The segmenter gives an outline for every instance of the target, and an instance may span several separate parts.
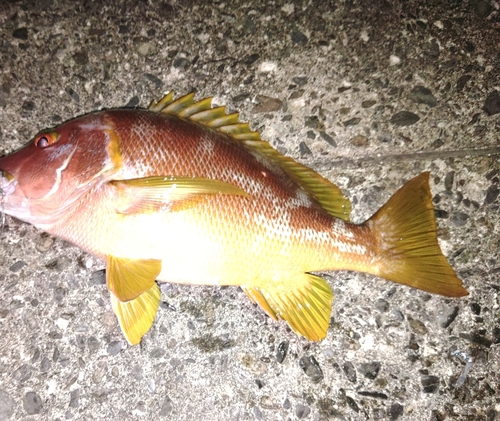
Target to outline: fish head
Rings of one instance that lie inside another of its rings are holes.
[[[36,225],[42,225],[54,219],[92,188],[104,175],[114,171],[120,165],[120,152],[116,136],[104,113],[94,113],[65,123],[51,130],[40,132],[28,144],[9,155],[0,158],[0,196],[3,212]]]

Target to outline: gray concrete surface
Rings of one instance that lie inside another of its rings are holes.
[[[295,336],[284,324],[271,321],[237,288],[162,285],[163,303],[153,327],[139,347],[128,347],[117,325],[102,278],[103,263],[76,248],[9,217],[0,244],[0,420],[336,420],[500,420],[500,262],[499,172],[500,136],[500,22],[498,1],[455,0],[426,2],[416,0],[278,1],[137,1],[77,2],[66,0],[0,0],[0,154],[8,153],[31,139],[38,131],[94,109],[145,105],[172,89],[182,95],[195,89],[198,98],[214,96],[214,102],[238,111],[278,149],[319,171],[340,186],[354,203],[353,220],[362,221],[378,209],[403,182],[425,170],[431,170],[442,248],[471,294],[464,299],[444,299],[358,273],[331,273],[328,279],[336,295],[328,337],[316,344]],[[290,346],[282,363],[275,357],[286,342]],[[465,368],[470,369],[461,387],[455,385]]]

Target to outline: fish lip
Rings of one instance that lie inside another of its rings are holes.
[[[0,169],[0,196],[3,197],[14,193],[17,185],[17,181],[13,175],[6,171]]]

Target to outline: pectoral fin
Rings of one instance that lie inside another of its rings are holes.
[[[154,176],[127,180],[115,180],[108,182],[115,190],[117,200],[116,207],[118,213],[127,214],[153,212],[163,209],[169,211],[177,211],[186,209],[196,205],[210,196],[222,194],[249,196],[244,190],[232,184],[217,180],[198,177]]]
[[[278,317],[286,321],[295,332],[310,340],[317,341],[325,339],[330,320],[331,306],[333,295],[329,286],[321,277],[306,273],[298,276],[287,283],[287,287],[276,289],[265,289],[253,287],[242,287],[252,301],[258,303],[263,309],[268,314],[274,319]]]
[[[161,261],[152,259],[142,260],[119,258],[108,254],[107,260],[106,279],[108,288],[116,297],[120,301],[125,302],[133,300],[140,296],[143,293],[150,290],[161,270]]]
[[[127,302],[122,302],[111,292],[111,301],[113,310],[116,315],[121,328],[128,342],[132,345],[138,344],[143,336],[150,328],[152,324],[159,305],[161,295],[158,287],[155,282],[151,288],[134,299]]]

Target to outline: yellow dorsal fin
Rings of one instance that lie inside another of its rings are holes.
[[[196,177],[152,176],[143,178],[124,180],[113,180],[108,183],[115,189],[116,197],[116,209],[118,213],[126,214],[150,212],[164,208],[169,211],[179,211],[195,206],[210,196],[221,194],[226,194],[242,196],[249,196],[246,192],[235,185],[221,181],[206,178]]]
[[[110,294],[113,311],[117,317],[119,324],[128,342],[132,345],[138,344],[143,336],[150,328],[154,320],[158,308],[161,295],[158,287],[155,282],[151,288],[134,299],[127,302],[122,302],[112,293]]]
[[[173,91],[165,95],[159,102],[153,101],[149,106],[148,110],[174,115],[192,120],[218,130],[230,136],[236,140],[243,141],[250,148],[279,164],[287,174],[306,190],[331,215],[346,221],[350,219],[351,204],[338,187],[312,170],[279,153],[267,142],[261,140],[259,132],[251,130],[248,123],[240,123],[238,113],[227,114],[224,106],[211,108],[211,98],[207,98],[197,102],[194,101],[194,92],[174,100]]]
[[[346,221],[350,219],[351,204],[348,198],[345,197],[339,187],[338,187],[311,169],[295,161],[291,158],[282,155],[277,151],[266,141],[257,141],[247,140],[245,144],[262,155],[267,157],[280,164],[286,173],[307,191],[311,194],[314,199],[331,215]]]
[[[266,313],[274,319],[278,317],[286,321],[295,332],[302,335],[309,340],[318,341],[325,339],[329,324],[333,295],[329,286],[325,280],[315,275],[305,273],[289,280],[286,288],[274,289],[243,286],[243,289],[252,301],[258,303]]]
[[[110,255],[107,256],[106,279],[108,288],[120,301],[125,302],[133,300],[143,293],[151,288],[155,281],[161,270],[161,261],[152,259],[145,260],[120,258]]]

